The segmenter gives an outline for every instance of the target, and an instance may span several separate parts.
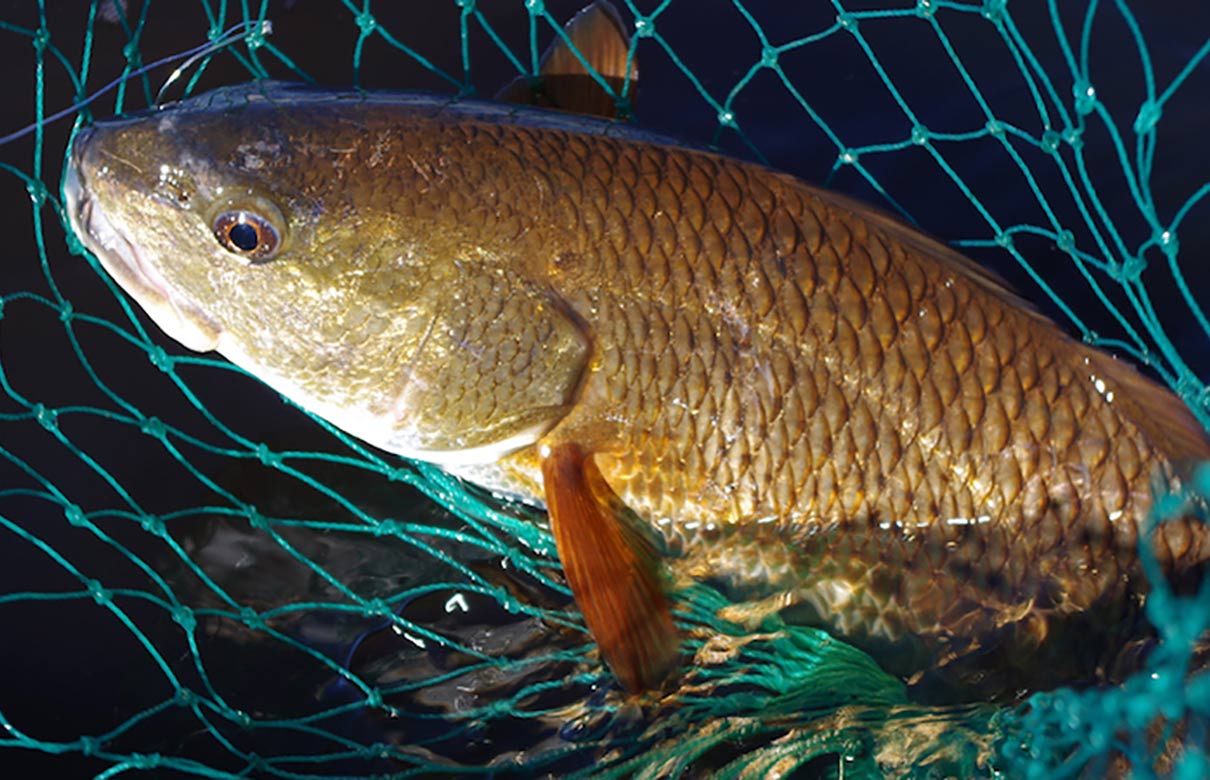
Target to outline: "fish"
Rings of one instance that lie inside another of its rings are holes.
[[[83,127],[72,141],[63,186],[64,209],[79,240],[164,333],[190,350],[218,352],[303,408],[383,451],[432,463],[487,490],[545,508],[566,579],[603,660],[627,693],[660,689],[681,663],[681,644],[668,592],[703,581],[740,601],[765,601],[862,649],[921,691],[929,681],[994,697],[1075,680],[1109,680],[1123,654],[1143,641],[1142,612],[1148,590],[1138,551],[1157,491],[1180,488],[1210,452],[1207,434],[1179,398],[1125,363],[1068,335],[991,273],[944,244],[874,207],[775,170],[657,135],[621,120],[577,113],[576,89],[562,91],[559,109],[404,92],[353,92],[261,80]],[[1157,529],[1149,542],[1173,584],[1198,582],[1210,553],[1210,538],[1192,507]]]

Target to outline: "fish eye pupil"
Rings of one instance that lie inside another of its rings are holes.
[[[240,250],[246,252],[252,252],[257,248],[259,241],[259,232],[253,225],[241,222],[231,226],[228,231],[228,237],[232,244]]]
[[[276,254],[281,242],[281,235],[278,229],[270,219],[253,211],[244,209],[237,209],[220,213],[212,224],[214,235],[222,246],[229,252],[253,264],[262,264],[273,258]]]

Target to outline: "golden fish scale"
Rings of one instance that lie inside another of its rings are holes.
[[[458,185],[460,217],[482,225],[484,249],[512,258],[526,276],[543,280],[584,325],[593,352],[575,407],[539,444],[574,441],[595,453],[603,476],[623,501],[664,533],[675,575],[714,579],[746,593],[794,591],[820,620],[857,640],[922,639],[930,663],[949,660],[1008,630],[1008,648],[1033,646],[1054,629],[1044,622],[1107,605],[1106,625],[1135,610],[1143,586],[1135,552],[1138,525],[1149,507],[1152,477],[1172,478],[1172,466],[1111,377],[1098,375],[1085,348],[999,290],[941,261],[794,178],[705,153],[537,128],[434,120],[424,126],[426,151]],[[486,481],[540,499],[540,446],[510,455]],[[1157,548],[1164,563],[1197,564],[1207,557],[1200,526],[1184,521],[1166,525]],[[438,212],[450,204],[421,201],[401,206]]]

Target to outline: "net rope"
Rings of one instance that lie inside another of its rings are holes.
[[[580,3],[512,2],[507,12],[468,0],[435,3],[421,17],[378,3],[98,2],[79,7],[41,1],[0,24],[14,66],[5,125],[0,161],[12,240],[0,279],[0,619],[5,625],[0,690],[0,765],[71,769],[72,776],[240,778],[534,776],[667,777],[1097,777],[1124,755],[1142,776],[1207,777],[1208,680],[1186,672],[1210,618],[1210,590],[1182,599],[1158,586],[1146,609],[1163,641],[1144,669],[1119,689],[1038,693],[1019,706],[920,707],[863,653],[770,613],[756,626],[732,618],[727,601],[703,584],[673,594],[691,661],[674,695],[639,706],[620,697],[602,668],[562,579],[542,514],[483,495],[432,467],[387,456],[304,414],[225,361],[185,352],[153,329],[67,229],[58,188],[71,121],[45,121],[73,102],[76,124],[228,83],[268,77],[370,87],[426,87],[460,95],[487,95],[516,74],[536,74],[542,51]],[[713,2],[708,23],[684,0],[619,3],[644,72],[638,121],[790,170],[886,205],[1000,270],[1084,340],[1149,367],[1210,424],[1206,209],[1210,167],[1185,122],[1209,94],[1210,25],[1185,30],[1187,44],[1166,46],[1168,33],[1210,20],[1157,19],[1130,2],[820,2],[792,15],[776,2]],[[319,47],[294,21],[308,13],[322,18]],[[1180,495],[1157,501],[1156,522],[1180,512]],[[143,66],[193,49],[177,72]],[[1164,735],[1188,744],[1183,758],[1165,762]],[[1189,488],[1210,500],[1210,468]],[[931,57],[943,65],[921,75],[911,61]],[[116,78],[112,93],[85,106],[87,96]]]

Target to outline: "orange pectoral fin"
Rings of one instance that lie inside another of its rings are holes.
[[[575,599],[606,663],[628,691],[637,692],[657,686],[675,665],[679,644],[667,599],[657,578],[657,562],[654,550],[620,515],[626,510],[606,484],[595,464],[575,444],[562,444],[553,448],[542,464],[546,500],[557,548]]]

